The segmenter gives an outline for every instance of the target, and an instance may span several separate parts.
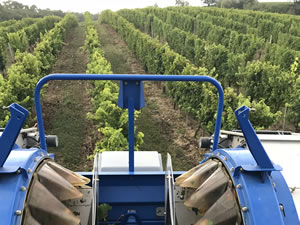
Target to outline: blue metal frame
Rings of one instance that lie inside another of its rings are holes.
[[[241,165],[256,165],[256,161],[249,150],[240,148],[235,149],[219,149],[205,155],[205,159],[201,162],[204,162],[212,158],[217,158],[225,165],[233,181],[234,189],[235,189],[239,200],[241,211],[245,225],[260,225],[264,224],[281,225],[300,225],[295,205],[288,187],[280,171],[273,171],[270,176],[268,172],[254,171],[246,171],[242,169]],[[281,204],[283,208],[281,211]]]
[[[39,82],[35,90],[35,100],[37,117],[42,149],[19,149],[16,145],[12,151],[11,141],[9,141],[9,148],[5,148],[4,153],[0,151],[0,160],[4,161],[4,165],[0,169],[0,188],[1,192],[0,205],[1,218],[0,225],[7,225],[20,224],[22,211],[30,182],[34,171],[41,161],[49,157],[46,150],[46,144],[40,100],[40,92],[44,84],[51,80],[119,80],[130,83],[139,82],[139,87],[134,92],[140,96],[133,94],[127,95],[125,88],[121,91],[120,103],[122,107],[129,107],[129,125],[130,159],[129,166],[132,172],[114,173],[100,173],[99,194],[100,203],[107,203],[113,206],[113,210],[109,213],[107,222],[99,222],[104,225],[113,223],[118,224],[127,224],[128,218],[134,218],[136,224],[151,224],[164,225],[164,216],[157,217],[155,211],[159,207],[163,207],[165,203],[164,183],[165,179],[165,172],[135,172],[133,176],[134,145],[134,110],[143,107],[143,97],[141,93],[142,88],[141,81],[147,80],[154,81],[208,81],[217,87],[219,94],[218,108],[214,136],[213,151],[205,155],[205,161],[211,158],[217,158],[223,163],[232,179],[239,201],[245,225],[260,225],[264,224],[281,225],[299,224],[297,212],[288,187],[277,166],[273,164],[265,152],[248,118],[249,108],[242,107],[236,111],[236,115],[248,144],[250,150],[241,148],[233,149],[217,149],[221,123],[221,119],[224,101],[224,94],[221,86],[215,79],[205,76],[175,76],[153,75],[108,75],[62,74],[46,76]],[[11,105],[12,116],[10,124],[2,136],[3,140],[13,140],[17,129],[21,127],[21,123],[27,113],[25,110],[16,105]],[[23,112],[16,117],[21,121],[16,122],[15,112]],[[3,138],[10,133],[11,139]],[[119,219],[120,215],[124,215],[123,219]],[[86,173],[88,177],[92,173]],[[7,158],[7,149],[9,149]],[[10,126],[16,130],[12,130]]]
[[[249,149],[240,148],[232,149],[218,149],[205,155],[204,162],[211,158],[216,158],[223,162],[231,177],[239,200],[241,211],[245,225],[260,225],[264,224],[281,225],[283,224],[288,225],[300,225],[295,205],[289,189],[283,177],[280,172],[281,168],[278,166],[273,164],[269,158],[255,132],[248,118],[249,112],[249,108],[243,106],[235,111],[235,113],[248,145]]]
[[[205,76],[176,75],[121,75],[83,74],[53,74],[43,77],[39,82],[36,87],[35,92],[35,101],[37,120],[41,143],[41,148],[47,151],[46,141],[42,116],[42,111],[40,101],[40,93],[43,85],[49,81],[54,80],[120,80],[122,85],[122,82],[127,82],[133,84],[137,82],[141,85],[143,81],[187,81],[204,82],[208,82],[212,84],[217,88],[219,96],[218,103],[217,115],[216,119],[214,135],[213,150],[217,149],[219,137],[221,126],[222,115],[224,102],[224,95],[222,87],[218,81],[211,77]],[[138,109],[143,106],[143,94],[141,97],[140,90],[136,92],[139,96],[136,98],[132,97],[133,95],[129,95],[130,97],[127,102],[124,103],[123,99],[119,100],[119,105],[123,106],[124,105],[128,104],[127,106],[129,109],[129,166],[130,172],[134,172],[134,108]],[[128,93],[124,93],[119,96],[126,98]],[[124,89],[125,92],[132,91],[125,88]],[[137,90],[132,90],[134,92]],[[123,85],[120,87],[123,88]]]
[[[138,82],[134,81],[122,81],[121,79],[120,84],[119,94],[118,101],[118,106],[124,109],[128,108],[128,131],[129,153],[129,172],[133,173],[134,171],[134,111],[135,109],[139,110],[143,107],[145,106],[144,97],[143,81]]]
[[[1,148],[0,157],[0,168],[3,167],[3,166],[15,144],[16,140],[25,121],[27,117],[29,112],[26,109],[19,105],[15,103],[14,103],[9,106],[10,114],[11,112],[11,117],[0,138],[0,144]]]
[[[271,171],[275,169],[262,144],[258,138],[255,131],[252,126],[248,118],[249,116],[249,109],[247,106],[243,106],[241,107],[235,111],[235,114],[243,133],[249,148],[258,166],[262,169]]]
[[[49,158],[46,151],[38,149],[23,149],[19,148],[11,151],[4,165],[0,170],[0,225],[17,225],[21,224],[21,218],[23,213],[23,209],[26,196],[28,192],[31,179],[36,168],[44,159]],[[21,213],[17,213],[18,210]]]

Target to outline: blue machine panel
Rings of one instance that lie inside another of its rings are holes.
[[[48,158],[40,101],[40,91],[44,84],[50,80],[122,80],[119,105],[132,111],[130,115],[134,115],[134,110],[145,106],[142,91],[142,81],[204,81],[209,82],[216,86],[219,94],[219,100],[212,152],[207,153],[203,162],[211,158],[216,158],[222,162],[227,169],[228,174],[231,178],[234,185],[245,225],[263,225],[267,224],[278,225],[298,225],[299,221],[295,206],[288,187],[280,172],[281,168],[271,162],[257,138],[248,118],[247,108],[243,107],[235,111],[250,150],[240,148],[234,149],[217,149],[218,144],[224,100],[224,94],[221,86],[215,79],[204,76],[179,76],[157,75],[108,75],[65,74],[61,75],[50,75],[45,77],[38,83],[35,93],[36,110],[41,142],[41,149],[19,149],[10,142],[9,146],[2,140],[2,147],[6,146],[3,155],[0,151],[0,161],[3,165],[0,169],[0,210],[1,214],[0,225],[20,225],[21,217],[32,174],[41,161]],[[147,173],[138,173],[133,171],[134,149],[134,140],[130,139],[131,147],[131,155],[129,165],[130,171],[122,173],[99,173],[99,202],[109,204],[113,209],[109,211],[107,220],[99,223],[104,225],[113,224],[144,224],[161,225],[165,224],[164,216],[157,215],[157,208],[165,208],[165,172]],[[23,123],[27,114],[26,111],[16,106],[14,109],[21,111]],[[131,86],[133,95],[137,95],[135,100],[125,91]],[[13,123],[17,130],[21,128],[21,123]],[[12,134],[9,139],[12,140],[17,132],[7,132]],[[133,122],[128,124],[134,125],[134,117],[129,117]],[[129,86],[123,86],[123,82],[129,82]],[[86,173],[86,176],[91,176],[91,173]],[[127,220],[136,222],[126,222]]]
[[[11,151],[9,156],[6,161],[0,173],[0,188],[1,192],[0,196],[0,210],[1,214],[0,221],[0,225],[19,225],[21,222],[21,216],[24,205],[25,198],[27,193],[32,175],[32,173],[40,162],[44,159],[48,158],[47,154],[44,150],[36,149],[17,149]],[[5,169],[10,168],[16,168],[16,164],[18,169],[14,172],[4,173]]]
[[[164,224],[164,217],[159,217],[155,214],[158,207],[164,208],[165,200],[165,172],[158,173],[141,173],[133,175],[128,174],[120,175],[115,173],[107,174],[99,174],[99,202],[108,204],[112,206],[112,209],[109,213],[107,222],[102,224],[116,224],[121,223],[121,218],[126,215],[130,211],[134,211],[139,218],[143,221],[143,224]]]

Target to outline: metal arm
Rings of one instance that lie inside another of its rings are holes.
[[[125,82],[136,82],[140,83],[142,81],[185,81],[204,82],[208,82],[212,84],[217,88],[219,97],[217,113],[214,135],[213,150],[217,149],[220,131],[221,127],[221,123],[224,101],[224,95],[222,87],[218,81],[211,77],[206,76],[176,75],[113,75],[91,74],[54,74],[46,76],[40,80],[36,87],[35,92],[35,101],[36,111],[39,133],[40,133],[41,147],[42,149],[47,150],[46,141],[43,122],[42,115],[42,111],[40,101],[40,93],[42,88],[44,84],[51,80],[119,80]],[[131,136],[129,146],[133,146],[129,149],[129,153],[131,161],[129,163],[129,167],[133,167],[134,146],[134,140]],[[134,105],[139,104],[139,103],[134,102]]]
[[[258,166],[262,169],[275,169],[262,144],[258,138],[248,118],[249,114],[249,109],[247,106],[243,106],[241,107],[235,111],[235,114],[239,123],[240,127],[241,128],[247,143],[250,151],[256,161]]]
[[[0,167],[4,167],[3,166],[11,151],[14,145],[22,127],[28,115],[28,111],[26,109],[19,105],[15,103],[14,103],[9,106],[10,114],[11,112],[11,117],[7,125],[0,138],[0,144],[1,148],[0,155]]]

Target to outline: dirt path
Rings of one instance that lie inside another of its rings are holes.
[[[58,135],[59,141],[59,148],[49,148],[49,152],[55,153],[56,161],[66,167],[76,171],[86,171],[91,169],[91,161],[87,161],[87,156],[93,153],[94,145],[94,141],[97,130],[86,117],[91,108],[90,99],[88,95],[88,91],[89,83],[84,81],[51,81],[47,87],[42,101],[43,105],[44,116],[46,133]],[[88,59],[82,48],[85,38],[84,23],[73,29],[68,33],[64,45],[53,69],[52,73],[85,73]]]
[[[194,138],[194,134],[197,128],[197,123],[188,119],[179,110],[173,109],[173,105],[171,99],[164,94],[157,84],[150,82],[144,82],[146,107],[142,109],[142,112],[136,122],[138,129],[145,134],[144,143],[140,150],[156,151],[161,152],[164,164],[166,160],[166,153],[168,152],[172,155],[173,166],[174,170],[186,170],[197,164],[200,160],[203,153],[198,150],[198,140]],[[96,26],[100,37],[100,41],[105,54],[106,59],[111,62],[113,73],[131,74],[144,74],[145,72],[143,68],[129,49],[127,45],[115,31],[108,25],[103,24]]]

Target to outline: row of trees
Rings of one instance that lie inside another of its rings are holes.
[[[1,74],[0,79],[0,105],[7,106],[14,102],[16,102],[20,104],[31,111],[33,106],[34,100],[33,98],[35,86],[40,78],[50,73],[52,67],[56,61],[56,57],[60,51],[62,45],[67,31],[78,24],[77,19],[74,15],[67,14],[60,22],[56,24],[54,28],[48,31],[41,37],[41,41],[37,43],[33,53],[25,52],[21,52],[17,51],[15,57],[16,62],[8,69],[8,73],[5,79]],[[0,127],[4,127],[9,118],[9,113],[6,111],[0,111]]]
[[[48,16],[53,15],[61,17],[64,17],[65,13],[60,10],[40,9],[36,6],[35,5],[29,6],[23,4],[16,1],[15,1],[7,0],[9,1],[5,1],[0,4],[0,21],[13,20],[19,20],[24,18],[27,17],[35,18]]]
[[[96,145],[96,152],[128,149],[128,110],[124,110],[117,106],[119,88],[117,83],[112,81],[96,81],[92,83],[93,87],[92,96],[93,113],[88,114],[88,117],[96,123],[102,136],[101,140]],[[86,34],[85,49],[87,50],[89,57],[89,62],[87,66],[86,74],[112,74],[110,63],[104,58],[104,53],[101,48],[97,32],[91,19],[91,15],[87,12],[85,14]],[[135,147],[137,150],[143,142],[143,133],[139,132],[135,132]],[[134,115],[137,119],[138,112]]]
[[[214,70],[208,71],[206,68],[194,66],[188,59],[170,49],[168,44],[163,45],[161,42],[139,31],[130,23],[126,19],[119,15],[110,11],[104,11],[100,16],[99,20],[112,25],[115,30],[123,37],[127,44],[144,66],[145,70],[154,74],[172,74],[176,75],[195,74],[206,74],[217,77]],[[190,114],[199,121],[201,126],[209,131],[213,130],[214,121],[216,109],[217,94],[213,86],[206,84],[194,83],[174,82],[168,84],[168,90],[174,101],[182,110]],[[223,128],[228,129],[236,128],[237,124],[233,112],[237,107],[245,104],[257,110],[251,116],[255,120],[253,125],[257,128],[264,128],[269,126],[279,117],[280,113],[271,113],[270,108],[265,103],[263,99],[259,101],[251,101],[249,97],[244,97],[241,93],[237,95],[233,88],[225,88],[225,102]]]
[[[18,50],[22,52],[26,51],[29,47],[34,45],[35,43],[39,41],[40,36],[44,34],[47,31],[53,28],[56,23],[60,20],[60,18],[55,16],[47,16],[39,20],[35,23],[26,27],[18,31],[11,33],[7,33],[7,36],[8,42],[14,51]]]
[[[280,44],[284,41],[287,43],[291,43],[296,42],[293,46],[288,46],[295,50],[299,50],[300,38],[300,20],[295,16],[289,15],[267,16],[259,12],[255,12],[247,11],[247,15],[244,10],[233,10],[213,8],[179,7],[169,7],[167,11],[171,11],[177,14],[182,13],[191,17],[190,20],[203,20],[217,26],[236,31],[239,33],[254,34],[254,35],[265,39],[272,43],[277,43],[280,38],[281,34],[285,34],[284,37]],[[195,21],[188,21],[193,22]]]
[[[245,48],[244,52],[249,52],[249,47],[254,57],[253,58],[244,53],[237,54],[226,46],[210,44],[207,39],[206,42],[202,48],[199,48],[200,40],[190,33],[184,31],[177,28],[170,29],[167,22],[157,20],[150,12],[147,16],[138,10],[132,11],[121,10],[120,13],[130,20],[135,23],[137,27],[143,28],[150,33],[149,28],[150,27],[152,35],[158,33],[163,39],[169,43],[171,47],[188,58],[193,61],[203,63],[199,65],[212,69],[214,65],[218,74],[218,78],[226,87],[226,84],[234,88],[237,92],[250,97],[250,100],[260,101],[264,99],[266,103],[270,106],[273,113],[279,115],[278,111],[282,111],[283,123],[287,117],[294,125],[297,129],[300,118],[296,119],[293,118],[293,107],[287,110],[291,105],[296,104],[297,100],[290,97],[295,93],[299,92],[296,87],[295,83],[299,75],[300,68],[296,66],[292,67],[297,70],[293,72],[291,66],[298,59],[297,55],[290,54],[292,50],[286,49],[278,45],[266,43],[264,47],[264,52],[259,54],[265,54],[261,61],[257,61],[257,55],[261,49],[256,50],[251,48],[252,45],[250,41],[247,50],[247,45],[241,45],[241,49]],[[189,23],[183,23],[176,15],[172,23],[181,23],[181,27]],[[194,49],[194,56],[191,51],[188,55],[189,49]],[[249,85],[249,81],[253,81],[252,85]],[[199,49],[203,50],[199,55]],[[140,23],[144,20],[144,25]],[[168,15],[165,20],[168,21]],[[199,58],[195,59],[198,54]]]
[[[152,8],[147,8],[145,9],[140,9],[140,11],[157,16],[162,21],[182,30],[198,36],[198,37],[211,43],[220,44],[225,46],[229,52],[233,52],[235,54],[245,54],[246,61],[255,60],[259,60],[270,61],[272,64],[279,65],[286,70],[290,70],[290,65],[294,62],[295,58],[300,56],[300,51],[294,50],[299,48],[300,44],[300,38],[297,36],[286,34],[279,34],[279,39],[278,43],[273,43],[268,39],[262,37],[254,32],[246,33],[240,33],[234,30],[228,29],[221,26],[215,25],[210,21],[199,18],[200,16],[195,17],[187,15],[184,13],[170,11],[166,9]],[[182,10],[189,9],[183,6]],[[270,38],[274,40],[273,36],[271,34]],[[197,10],[191,7],[192,11]]]
[[[19,30],[23,29],[23,27],[26,27],[41,19],[26,18],[20,21],[11,21],[9,24],[9,20],[7,23],[0,24],[0,71],[2,71],[4,69],[6,61],[6,50],[8,39],[7,34],[10,33],[15,32]]]
[[[147,14],[144,13],[145,10],[121,10],[118,13],[136,25],[136,27],[169,44],[172,49],[186,57],[197,65],[208,68],[210,71],[214,69],[218,76],[218,80],[220,80],[225,87],[231,86],[238,95],[242,94],[249,97],[250,102],[254,101],[258,102],[262,101],[269,106],[272,113],[277,116],[272,116],[273,120],[269,120],[269,125],[273,124],[279,119],[280,113],[284,118],[281,119],[285,122],[286,116],[297,129],[300,118],[296,119],[293,118],[293,107],[287,110],[292,104],[297,104],[297,100],[291,97],[295,93],[299,92],[295,84],[299,74],[299,67],[295,66],[292,72],[291,65],[296,61],[294,56],[288,57],[287,53],[278,56],[268,48],[269,54],[266,54],[264,61],[251,60],[254,59],[245,53],[237,54],[231,49],[219,44],[219,46],[206,40],[200,39],[196,36],[190,33],[177,28],[159,19],[151,13]],[[291,63],[285,63],[285,66],[274,65],[270,62],[283,58],[285,62],[289,60]],[[255,56],[258,50],[252,49],[251,53]],[[176,23],[180,23],[178,16],[173,19]],[[273,60],[267,60],[267,57],[273,56]],[[245,51],[247,53],[247,45],[244,45]],[[250,50],[252,45],[249,43]],[[267,127],[267,123],[263,126]]]
[[[293,2],[260,2],[253,5],[247,8],[247,9],[251,10],[268,12],[277,13],[287,14],[291,14],[300,15],[300,5],[298,0],[294,0],[294,4]]]
[[[21,52],[27,51],[29,47],[34,46],[35,43],[39,41],[40,36],[49,30],[53,28],[56,23],[61,19],[55,16],[47,16],[41,19],[25,19],[12,24],[10,26],[2,27],[0,25],[0,33],[1,31],[0,39],[0,71],[3,71],[5,67],[7,56],[6,52],[8,52],[7,49],[9,45],[11,52],[13,58],[13,53],[17,50]]]

